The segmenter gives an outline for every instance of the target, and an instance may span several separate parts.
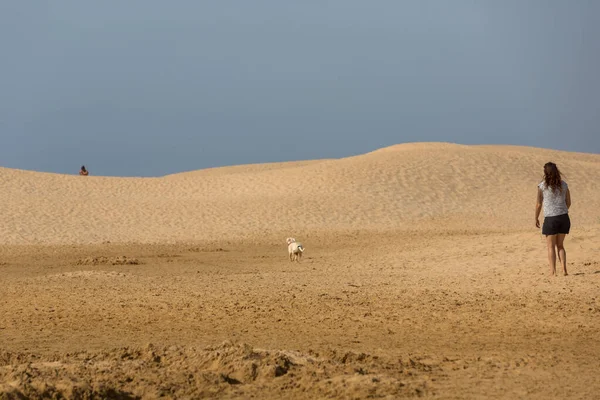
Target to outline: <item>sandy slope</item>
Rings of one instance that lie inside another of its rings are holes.
[[[573,193],[573,218],[578,226],[598,223],[600,215],[600,156],[518,147],[494,146],[466,146],[437,143],[399,145],[347,159],[218,168],[157,178],[118,178],[69,176],[0,169],[0,243],[16,244],[33,243],[96,243],[107,241],[163,242],[168,241],[217,239],[285,232],[301,233],[310,230],[369,229],[395,229],[415,225],[435,227],[448,223],[457,229],[483,227],[501,229],[528,228],[531,224],[532,204],[542,165],[549,160],[556,161],[566,174]]]
[[[219,168],[148,179],[67,176],[0,169],[0,378],[0,398],[289,398],[504,398],[508,399],[597,398],[600,391],[600,212],[600,156],[518,147],[422,143],[401,145],[346,159]],[[535,189],[543,163],[554,159],[564,171],[573,193],[573,230],[567,241],[570,276],[547,278],[544,237],[532,226]],[[307,249],[303,263],[289,263],[284,240],[289,233],[302,240]]]

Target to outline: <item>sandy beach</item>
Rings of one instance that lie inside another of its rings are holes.
[[[154,178],[83,177],[0,168],[0,300],[0,398],[209,398],[394,398],[415,397],[449,399],[480,398],[600,398],[600,155],[511,146],[468,146],[445,143],[410,143],[348,158],[214,168]],[[535,189],[546,161],[557,162],[572,192],[572,231],[565,242],[570,276],[548,277],[545,239],[534,225]],[[285,238],[292,235],[305,245],[303,262],[289,263]]]

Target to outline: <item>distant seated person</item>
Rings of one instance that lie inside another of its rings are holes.
[[[89,174],[89,172],[87,171],[85,166],[82,166],[80,171],[79,174],[83,176],[88,176]]]

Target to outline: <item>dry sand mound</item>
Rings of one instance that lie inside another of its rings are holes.
[[[225,343],[219,346],[203,349],[173,346],[166,348],[157,348],[151,345],[140,349],[128,348],[93,354],[85,352],[52,358],[40,358],[33,355],[6,353],[0,355],[0,398],[12,399],[75,398],[118,398],[167,397],[172,398],[245,397],[258,391],[262,398],[278,396],[284,391],[314,398],[336,397],[355,398],[422,395],[427,391],[427,377],[419,376],[435,369],[441,369],[438,365],[411,359],[389,363],[369,355],[349,352],[340,355],[335,353],[322,356],[285,351],[273,351],[254,349],[250,345]]]
[[[0,242],[7,244],[43,243],[168,242],[211,239],[216,240],[281,234],[287,232],[301,233],[314,230],[405,229],[409,227],[467,229],[522,229],[531,227],[535,187],[540,179],[542,165],[549,160],[557,161],[573,191],[573,220],[577,226],[597,224],[600,220],[600,155],[564,152],[524,147],[502,146],[469,146],[441,143],[415,143],[394,146],[363,155],[343,159],[242,166],[203,170],[157,178],[120,178],[68,176],[0,168],[1,195]]]
[[[139,265],[140,261],[135,258],[128,258],[127,256],[109,257],[101,256],[99,257],[88,257],[81,259],[77,260],[76,265],[81,266],[89,265],[93,266],[102,265]]]

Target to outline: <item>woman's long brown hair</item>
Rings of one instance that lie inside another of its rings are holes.
[[[549,162],[544,165],[544,180],[546,187],[550,188],[553,192],[557,190],[562,192],[562,181],[561,174],[556,164],[552,162]]]

